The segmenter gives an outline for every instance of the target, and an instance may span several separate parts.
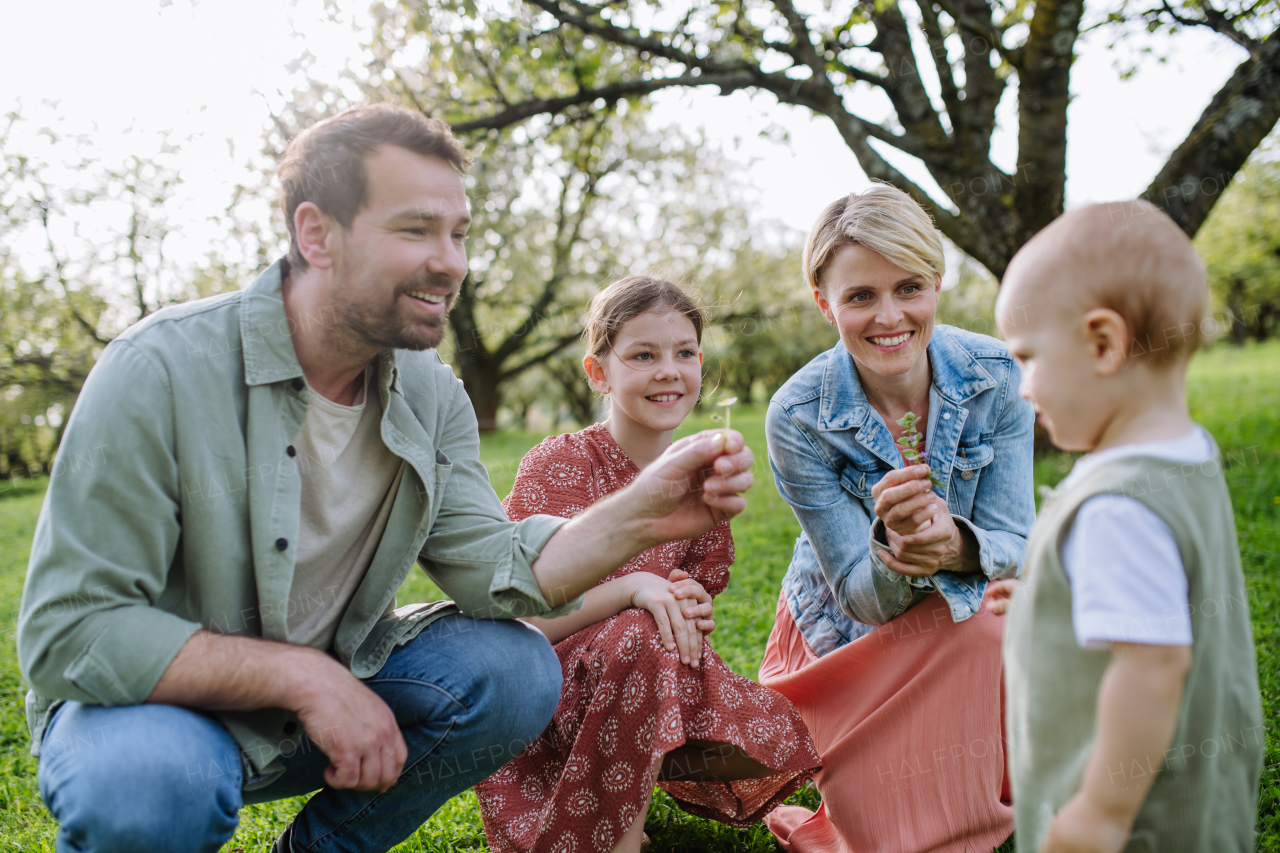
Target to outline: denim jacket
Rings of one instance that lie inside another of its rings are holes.
[[[1033,480],[1033,407],[1018,396],[1020,372],[1003,344],[993,338],[939,324],[927,349],[932,375],[926,436],[927,456],[955,522],[971,530],[979,546],[980,572],[964,575],[944,571],[928,578],[907,578],[889,569],[875,553],[883,545],[883,526],[874,516],[873,486],[889,471],[903,464],[887,425],[865,397],[852,358],[841,342],[797,372],[772,396],[766,419],[769,461],[779,493],[791,505],[802,528],[781,588],[794,621],[815,653],[823,656],[896,617],[931,591],[938,591],[948,603],[954,622],[977,613],[988,580],[1017,576],[1035,514]]]

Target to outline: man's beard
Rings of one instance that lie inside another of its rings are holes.
[[[447,315],[458,295],[458,287],[450,277],[439,274],[425,274],[398,284],[390,296],[390,301],[381,305],[349,300],[340,310],[340,319],[354,342],[380,349],[403,349],[419,351],[438,347],[444,339]],[[445,303],[445,311],[438,317],[415,312],[413,317],[399,305],[402,297],[410,291],[448,288],[449,293]],[[365,282],[354,282],[347,278],[350,283],[348,293],[371,290],[377,286]]]

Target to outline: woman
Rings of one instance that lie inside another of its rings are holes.
[[[794,701],[825,764],[816,781],[824,802],[817,814],[785,805],[768,816],[769,827],[788,851],[989,851],[1012,833],[1003,750],[1000,646],[1002,621],[979,607],[988,580],[1016,576],[1034,515],[1032,468],[1032,407],[1018,396],[1019,372],[1001,341],[934,323],[945,262],[940,237],[928,215],[907,195],[885,184],[831,203],[810,232],[802,263],[818,309],[840,333],[840,343],[798,372],[772,398],[767,415],[768,457],[781,495],[791,504],[802,528],[786,575],[760,680]],[[916,414],[928,465],[905,463],[903,417]]]

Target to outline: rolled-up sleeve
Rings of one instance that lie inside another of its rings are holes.
[[[811,545],[825,579],[841,608],[850,617],[866,624],[882,625],[901,614],[925,593],[910,584],[907,578],[892,572],[877,570],[872,561],[869,536],[872,520],[861,502],[841,485],[837,471],[819,455],[799,424],[778,403],[770,403],[766,417],[769,463],[779,492],[792,508]]]
[[[458,384],[437,448],[450,461],[437,469],[437,477],[447,477],[436,518],[420,554],[421,565],[446,594],[450,596],[464,613],[475,618],[501,619],[533,616],[556,617],[581,607],[581,596],[553,608],[548,605],[531,569],[547,541],[569,519],[537,514],[513,523],[505,513],[480,461],[477,422],[468,398]]]
[[[110,344],[88,378],[71,415],[57,455],[33,543],[17,628],[18,656],[22,674],[32,688],[48,699],[71,699],[102,705],[139,704],[149,697],[167,667],[199,625],[157,607],[180,540],[178,476],[173,427],[173,398],[164,368],[124,339]]]

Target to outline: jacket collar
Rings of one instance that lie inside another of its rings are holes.
[[[861,386],[853,360],[841,341],[829,351],[822,383],[818,428],[825,431],[863,428],[870,416],[871,407]],[[945,400],[958,405],[997,384],[996,380],[980,365],[976,359],[953,335],[949,327],[941,325],[935,327],[928,349],[933,387]]]
[[[240,306],[240,325],[246,385],[253,386],[278,382],[304,377],[297,359],[290,332],[290,321],[285,314],[282,292],[282,282],[289,269],[287,260],[281,259],[270,266],[245,290]],[[385,391],[399,388],[399,359],[397,350],[389,350],[382,353],[376,361],[378,385]],[[334,318],[316,317],[313,322],[333,322]]]

